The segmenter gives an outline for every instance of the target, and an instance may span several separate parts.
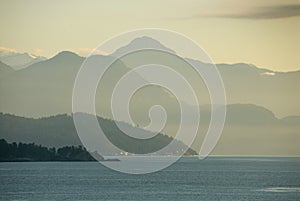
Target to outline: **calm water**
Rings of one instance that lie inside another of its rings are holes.
[[[255,200],[282,201],[295,201],[300,200],[300,158],[256,158],[216,157],[210,158],[200,161],[195,158],[189,157],[185,157],[175,164],[165,170],[155,173],[144,175],[129,175],[116,172],[110,170],[98,163],[94,162],[52,162],[30,163],[0,163],[0,200],[112,200],[181,200],[186,201],[193,200],[216,201],[224,200],[229,201],[251,201]]]

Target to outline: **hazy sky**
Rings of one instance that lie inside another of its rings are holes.
[[[261,67],[282,71],[300,70],[300,0],[294,0],[202,0],[154,0],[148,1],[144,0],[92,0],[80,1],[70,0],[66,1],[54,0],[41,0],[37,1],[31,0],[24,1],[10,0],[0,0],[0,24],[1,28],[0,47],[11,48],[21,52],[28,52],[47,56],[51,56],[62,50],[71,50],[83,55],[93,48],[114,35],[134,29],[145,28],[159,28],[168,29],[182,33],[195,41],[205,49],[216,63],[231,63],[242,62],[251,63]]]

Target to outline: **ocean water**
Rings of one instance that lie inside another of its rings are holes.
[[[39,200],[53,200],[57,201],[64,200],[104,200],[111,201],[116,200],[129,201],[151,200],[155,201],[164,200],[174,200],[191,201],[195,200],[212,201],[296,201],[300,200],[300,158],[268,157],[211,157],[204,160],[199,160],[195,157],[185,157],[165,170],[154,173],[143,175],[131,175],[115,172],[96,162],[32,162],[20,163],[16,162],[8,163],[0,163],[0,200],[26,200],[30,201]]]

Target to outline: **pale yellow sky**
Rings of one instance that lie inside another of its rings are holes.
[[[96,47],[102,42],[113,36],[133,29],[148,28],[158,28],[169,29],[183,34],[195,41],[204,48],[216,63],[233,63],[240,62],[251,63],[260,67],[281,71],[300,70],[300,0],[245,0],[241,1],[235,0],[212,0],[206,1],[202,0],[130,0],[126,1],[116,0],[91,0],[81,1],[71,0],[61,1],[57,0],[51,1],[42,0],[38,1],[30,0],[25,1],[9,0],[0,0],[0,24],[1,28],[0,47],[11,48],[21,52],[26,52],[40,54],[49,57],[63,50],[70,50],[82,54],[86,54],[88,50]]]

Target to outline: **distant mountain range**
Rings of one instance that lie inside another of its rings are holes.
[[[0,61],[12,67],[13,69],[18,70],[25,68],[33,64],[41,61],[46,60],[46,58],[41,56],[38,56],[27,53],[20,53],[12,51],[5,51],[4,49],[0,49]]]
[[[236,64],[216,64],[224,82],[227,97],[228,109],[227,117],[223,134],[213,154],[222,154],[233,155],[238,154],[263,155],[299,155],[300,120],[300,71],[288,72],[276,72],[271,70],[260,68],[250,64],[240,63]],[[11,66],[0,61],[0,112],[14,114],[19,116],[40,118],[64,113],[71,114],[73,84],[79,69],[85,59],[72,52],[64,51],[51,58],[37,62],[19,70],[14,70]],[[124,57],[116,61],[106,73],[103,79],[99,84],[96,95],[96,106],[97,114],[103,118],[113,119],[110,109],[110,96],[115,85],[124,73],[128,72],[132,67],[146,63],[154,58],[163,64],[170,66],[177,71],[191,83],[199,100],[201,115],[199,134],[192,148],[198,152],[210,119],[209,94],[206,87],[200,77],[184,62],[179,60],[174,62],[168,54],[158,54],[154,51],[149,50]],[[12,117],[8,115],[2,115],[0,123],[7,122],[8,128],[0,126],[1,132],[0,138],[4,138],[11,142],[13,141],[34,142],[49,146],[62,146],[70,144],[79,144],[78,137],[76,138],[71,117],[67,116],[57,116],[36,120],[19,117]],[[152,105],[159,104],[165,108],[168,115],[167,127],[162,132],[174,137],[175,132],[178,127],[180,120],[178,105],[174,96],[166,91],[156,87],[143,88],[144,92],[136,93],[131,102],[131,115],[136,124],[143,126],[149,124],[148,110]],[[120,48],[110,55],[93,55],[89,60],[94,68],[100,68],[129,49],[141,47],[145,44],[154,48],[171,50],[159,42],[149,37],[141,37]],[[49,119],[57,122],[45,136],[41,132]],[[189,62],[201,68],[210,68],[211,64],[187,58]],[[25,120],[26,124],[18,125],[19,119]],[[63,117],[63,125],[56,121]],[[32,126],[37,130],[32,132]],[[27,123],[30,128],[26,129]],[[8,121],[11,117],[12,121]]]
[[[300,117],[291,116],[281,119],[277,119],[272,112],[264,108],[253,105],[237,104],[227,106],[227,113],[226,124],[221,138],[212,154],[219,155],[299,155],[300,151],[298,147],[300,147]],[[68,145],[80,145],[81,143],[75,129],[72,117],[67,115],[59,115],[35,119],[0,113],[0,138],[6,139],[9,142],[21,142],[41,144],[48,147],[60,147]],[[145,153],[154,151],[167,145],[173,138],[166,135],[160,134],[148,140],[136,140],[122,133],[116,126],[114,121],[98,117],[99,122],[108,139],[117,146],[126,151],[134,153]],[[197,154],[203,141],[203,138],[207,129],[210,116],[209,110],[204,109],[201,114],[202,119],[197,137],[192,147],[193,150],[189,150],[189,154]],[[151,132],[120,122],[129,129],[135,129],[140,133],[144,135],[152,135]],[[108,146],[106,148],[108,155],[115,155]],[[177,148],[182,149],[185,145],[178,141]],[[176,150],[169,150],[168,154],[172,153],[176,153]]]
[[[30,116],[37,117],[65,113],[71,113],[71,98],[74,80],[79,69],[85,58],[71,52],[64,51],[49,59],[35,63],[21,70],[12,72],[8,65],[0,64],[0,70],[1,74],[0,83],[0,111],[25,116]],[[277,117],[283,117],[293,115],[300,115],[300,76],[300,71],[288,72],[275,72],[271,70],[259,68],[249,64],[241,63],[236,64],[218,64],[217,66],[224,81],[228,104],[235,104],[239,103],[260,105],[274,112]],[[179,61],[175,63],[168,63],[169,59],[162,56],[160,62],[171,66],[183,75],[187,77],[192,84],[200,101],[200,105],[209,104],[209,95],[206,87],[199,77],[191,69],[191,67]],[[102,83],[105,93],[109,95],[109,92],[120,76],[129,71],[131,66],[153,59],[148,55],[146,59],[141,52],[140,55],[141,60],[135,60],[130,57],[122,58],[111,70],[111,74],[108,73],[106,81]],[[111,55],[106,56],[98,55],[94,55],[95,66],[101,68],[101,63],[107,62],[111,60],[117,55],[121,54],[127,48],[143,46],[144,43],[160,49],[169,49],[157,41],[148,37],[142,37],[134,40],[126,46],[122,47]],[[187,59],[192,63],[202,68],[209,68],[210,65],[191,59]],[[152,92],[156,99],[164,100],[168,99],[168,95],[157,92]],[[143,100],[152,103],[156,101],[151,99]],[[105,104],[99,103],[97,108],[101,108]],[[96,99],[101,101],[98,94]],[[103,116],[109,115],[105,111]],[[97,87],[99,92],[101,87]],[[170,105],[168,101],[165,105]]]

